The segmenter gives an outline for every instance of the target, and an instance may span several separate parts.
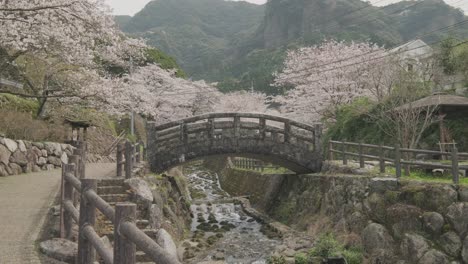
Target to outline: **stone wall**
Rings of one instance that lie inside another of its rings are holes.
[[[18,140],[14,140],[6,138],[0,137],[0,176],[16,175],[22,173],[37,172],[43,170],[49,170],[61,167],[62,162],[67,163],[68,161],[68,157],[73,153],[73,148],[71,145],[48,142],[33,142]]]
[[[299,230],[305,231],[314,237],[323,232],[332,232],[348,246],[362,247],[367,263],[430,264],[468,263],[468,187],[458,187],[448,184],[436,184],[409,182],[398,183],[390,178],[376,178],[360,176],[299,175],[283,177],[279,187],[275,187],[276,192],[272,194],[265,191],[263,196],[273,199],[270,206],[266,207],[253,201],[253,205],[263,209],[272,217]],[[236,176],[236,172],[231,172],[231,175],[225,175],[223,187],[236,189],[232,192],[250,190],[261,195],[261,188],[267,190],[271,187],[268,180],[255,174]],[[275,184],[273,178],[271,184]]]

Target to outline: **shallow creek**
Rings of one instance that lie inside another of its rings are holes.
[[[257,264],[266,263],[266,258],[272,254],[274,250],[282,241],[269,238],[261,232],[262,224],[251,217],[245,214],[240,205],[236,204],[226,192],[222,190],[216,173],[209,171],[197,166],[193,166],[188,169],[187,178],[190,183],[190,191],[193,199],[191,209],[193,216],[191,227],[191,239],[187,240],[183,243],[185,263],[196,263],[214,261],[223,261],[226,263],[253,263]]]

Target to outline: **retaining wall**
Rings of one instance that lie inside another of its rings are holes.
[[[70,145],[50,142],[32,142],[20,140],[13,140],[8,138],[0,137],[0,176],[16,175],[22,173],[37,172],[43,170],[50,170],[61,167],[62,162],[68,163],[68,158],[72,153],[74,148]]]

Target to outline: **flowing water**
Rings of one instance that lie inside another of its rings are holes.
[[[227,263],[266,263],[266,259],[282,241],[269,238],[261,232],[262,224],[251,217],[245,214],[240,205],[235,203],[225,191],[221,188],[218,176],[216,173],[194,166],[189,169],[190,172],[187,177],[191,187],[190,189],[193,199],[191,208],[193,216],[191,228],[192,235],[192,239],[184,243],[190,249],[186,249],[185,256],[194,255],[187,262],[194,263],[217,260],[223,260]]]

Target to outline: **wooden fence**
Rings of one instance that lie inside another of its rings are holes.
[[[359,162],[360,168],[364,168],[366,159],[379,161],[379,168],[381,173],[384,173],[388,163],[395,167],[396,177],[400,178],[402,174],[402,168],[404,167],[406,176],[409,175],[411,166],[416,166],[420,168],[447,169],[451,171],[453,181],[455,184],[459,184],[459,180],[460,170],[468,170],[468,166],[460,166],[459,161],[464,158],[468,159],[468,153],[460,153],[455,146],[451,152],[446,152],[429,150],[402,148],[398,145],[392,147],[381,145],[376,145],[361,143],[338,141],[329,140],[328,150],[329,160],[334,160],[334,154],[340,154],[344,165],[348,165],[348,157],[355,157]],[[412,156],[418,155],[419,154],[443,157],[449,157],[450,164],[439,162],[428,162],[411,159]]]
[[[78,224],[79,228],[78,243],[78,254],[76,264],[90,264],[95,263],[97,253],[106,264],[134,264],[136,260],[136,248],[146,253],[155,263],[174,264],[181,263],[161,247],[151,238],[138,228],[135,222],[137,206],[132,203],[118,203],[113,207],[97,194],[98,179],[86,179],[84,174],[79,174],[78,168],[85,163],[78,155],[72,155],[70,164],[63,164],[62,171],[61,225],[60,234],[62,238],[71,239],[73,223]],[[96,218],[96,208],[114,225],[114,243],[113,248],[108,248],[104,243],[95,230]],[[141,161],[144,157],[141,143],[133,145],[127,141],[124,149],[119,152],[125,152],[125,161],[119,160],[117,168],[124,166],[126,172],[137,162]],[[74,197],[75,193],[79,194],[79,212],[77,208],[78,201]],[[126,178],[131,177],[131,169],[129,176]]]
[[[276,170],[280,168],[280,166],[268,164],[260,160],[258,160],[247,158],[241,158],[237,157],[232,159],[232,164],[233,162],[234,167],[238,168],[243,169],[253,170],[263,172],[267,169],[274,169]]]
[[[122,177],[125,171],[125,178],[128,179],[132,177],[133,166],[135,163],[139,163],[145,159],[146,153],[146,149],[141,141],[135,144],[133,144],[127,140],[124,144],[118,144],[117,147],[116,160],[117,170],[117,177]]]

